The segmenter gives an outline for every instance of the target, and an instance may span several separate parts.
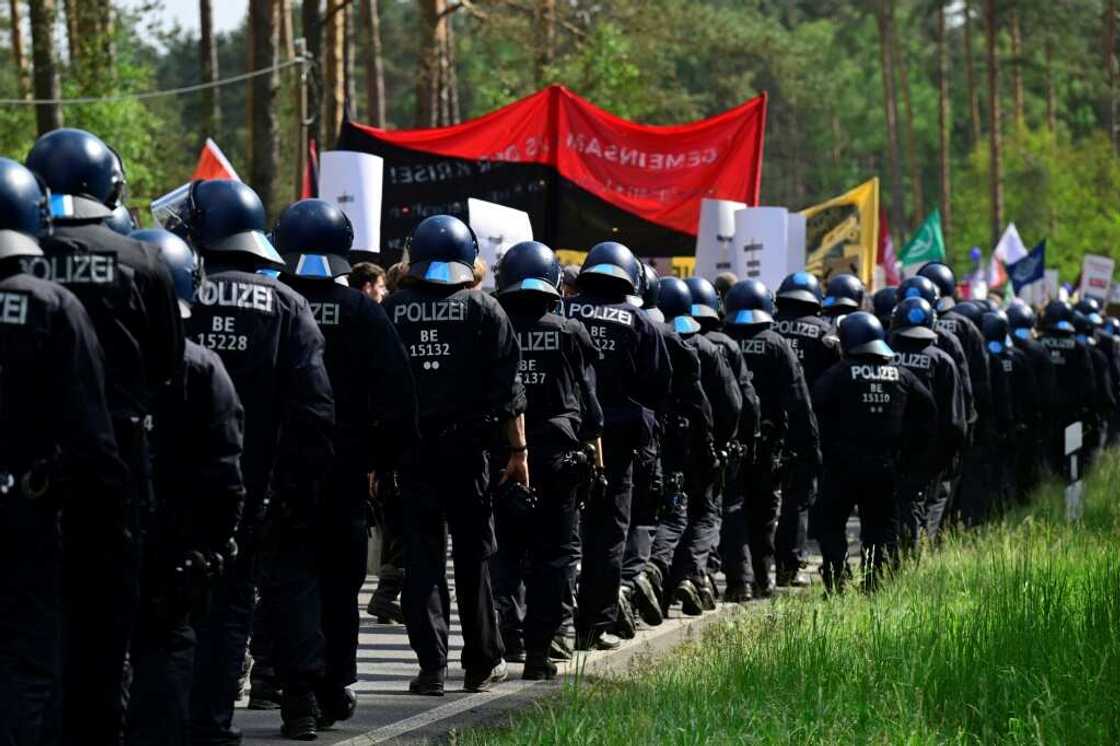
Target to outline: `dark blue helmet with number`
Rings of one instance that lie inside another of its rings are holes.
[[[172,278],[181,316],[185,318],[189,318],[191,305],[194,301],[195,295],[204,278],[202,262],[196,251],[185,241],[173,233],[164,229],[143,229],[134,231],[129,235],[133,238],[158,247],[161,261],[167,266]]]
[[[129,209],[124,204],[120,204],[112,210],[109,216],[104,220],[104,224],[112,230],[122,235],[128,235],[138,227]]]
[[[936,284],[925,276],[917,275],[903,280],[898,287],[898,295],[900,300],[906,298],[917,297],[924,300],[936,309],[941,293]]]
[[[1009,332],[1010,328],[1007,316],[1003,311],[997,310],[993,312],[985,312],[982,316],[980,327],[984,337],[987,349],[993,354],[1002,354],[1011,343]]]
[[[273,230],[272,240],[275,247],[285,260],[288,273],[302,277],[330,280],[350,272],[351,267],[348,254],[353,243],[354,233],[350,219],[337,205],[322,199],[304,199],[291,204],[282,211]]]
[[[725,324],[731,326],[745,326],[772,323],[774,310],[773,298],[768,288],[760,280],[748,279],[736,283],[728,290],[724,298]]]
[[[933,282],[939,292],[940,296],[935,307],[936,311],[944,311],[953,306],[955,302],[956,283],[955,276],[952,269],[943,263],[939,262],[929,262],[919,269],[918,275],[926,278]]]
[[[841,349],[845,356],[869,355],[884,358],[892,358],[894,353],[885,340],[885,331],[878,319],[872,313],[857,311],[843,317],[839,322],[837,331]]]
[[[886,328],[891,323],[891,315],[895,306],[897,305],[899,297],[898,288],[893,286],[889,286],[880,289],[873,294],[872,299],[872,311],[874,314]]]
[[[937,335],[934,329],[935,316],[932,306],[922,298],[915,297],[902,299],[894,309],[891,318],[891,335],[911,339],[917,339],[931,341],[936,339]]]
[[[120,201],[124,190],[125,182],[121,161],[113,150],[97,136],[85,130],[62,128],[45,133],[36,140],[26,159],[26,166],[41,178],[51,193],[51,214],[56,218],[105,218]]]
[[[557,299],[560,295],[561,268],[555,253],[545,244],[535,241],[522,241],[509,248],[499,261],[497,276],[497,291],[499,295],[521,293],[539,295]]]
[[[633,296],[639,289],[643,271],[641,264],[629,249],[621,243],[610,241],[598,243],[591,248],[581,268],[579,278],[581,286],[585,286],[589,283],[601,284],[628,296]]]
[[[1073,322],[1074,318],[1073,310],[1069,304],[1060,300],[1052,300],[1044,308],[1038,325],[1045,331],[1053,333],[1071,333],[1075,331]]]
[[[693,318],[719,320],[720,297],[713,284],[705,278],[693,276],[685,279],[685,283],[690,291],[692,299],[692,305],[691,314]]]
[[[46,192],[37,178],[30,170],[15,161],[0,157],[0,260],[16,257],[42,255],[38,240],[40,236],[48,232],[50,223]]]
[[[969,300],[956,304],[953,308],[954,312],[966,318],[979,328],[981,327],[983,315],[988,312],[986,308],[980,305],[978,302]]]
[[[776,294],[777,305],[782,306],[781,301],[793,301],[808,304],[820,308],[822,297],[820,285],[818,280],[813,274],[806,271],[801,271],[789,275],[783,279]]]
[[[701,330],[700,324],[691,316],[693,301],[691,293],[686,283],[675,277],[666,277],[659,280],[659,295],[658,306],[668,323],[680,334],[692,334]]]
[[[423,219],[414,230],[407,249],[408,265],[408,274],[425,282],[443,285],[469,284],[474,282],[474,266],[479,250],[476,236],[467,224],[455,217],[448,215],[437,215]]]
[[[824,309],[834,315],[850,312],[862,308],[865,292],[865,288],[861,280],[854,275],[845,273],[832,276],[827,282],[825,294],[822,304]]]
[[[1031,331],[1035,325],[1036,317],[1034,310],[1024,301],[1016,299],[1006,309],[1011,334],[1020,339],[1027,340],[1031,339]]]

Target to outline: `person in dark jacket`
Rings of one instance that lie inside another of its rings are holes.
[[[1050,462],[1067,479],[1071,474],[1071,465],[1065,454],[1065,432],[1067,427],[1077,422],[1086,423],[1094,416],[1093,409],[1098,400],[1096,370],[1087,346],[1075,338],[1074,316],[1072,308],[1064,301],[1056,300],[1048,303],[1040,314],[1038,342],[1048,351],[1055,373],[1051,399],[1052,406],[1048,439]]]

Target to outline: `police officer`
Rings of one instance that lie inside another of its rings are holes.
[[[917,550],[923,532],[933,541],[938,537],[946,503],[941,492],[941,474],[950,467],[964,443],[967,431],[964,393],[957,367],[951,357],[937,346],[937,334],[935,330],[935,313],[929,303],[919,296],[902,299],[892,313],[890,345],[895,352],[895,363],[910,370],[933,395],[938,410],[938,427],[932,438],[934,449],[930,466],[935,478],[927,482],[916,481],[903,475],[898,488],[899,527],[901,544],[904,550]]]
[[[1107,317],[1098,331],[1098,342],[1101,348],[1109,357],[1112,362],[1112,380],[1116,399],[1120,404],[1120,321],[1115,317]],[[1113,418],[1108,427],[1108,443],[1113,444],[1120,439],[1120,405],[1114,411]]]
[[[123,717],[122,669],[139,598],[140,543],[143,517],[150,514],[151,490],[146,430],[156,393],[177,372],[183,356],[183,337],[172,280],[154,248],[115,232],[105,224],[125,189],[124,171],[117,155],[97,137],[83,130],[61,129],[41,135],[28,154],[27,165],[51,191],[50,205],[55,229],[42,242],[43,257],[24,259],[26,272],[64,285],[81,300],[93,322],[106,357],[107,394],[120,454],[129,470],[128,525],[133,542],[122,555],[106,558],[107,566],[90,561],[101,550],[79,545],[67,546],[67,574],[73,584],[66,597],[74,612],[67,615],[67,690],[80,694],[64,697],[64,737],[106,744],[118,737]],[[85,613],[90,608],[109,608],[109,613],[94,615]]]
[[[873,313],[885,330],[891,327],[893,311],[897,304],[899,296],[899,288],[895,286],[888,286],[878,290],[873,294],[871,302]]]
[[[502,444],[509,453],[503,477],[529,487],[528,448],[524,426],[525,392],[519,373],[521,358],[515,330],[496,299],[470,288],[478,246],[473,232],[457,218],[442,215],[425,218],[414,230],[408,250],[408,268],[401,287],[383,303],[410,357],[419,403],[421,446],[401,455],[400,486],[403,509],[406,573],[402,601],[410,643],[419,660],[420,674],[409,685],[413,693],[443,695],[451,610],[446,579],[446,528],[451,527],[456,593],[465,642],[462,654],[466,691],[483,691],[507,676],[488,567],[496,545],[489,494],[488,450]]]
[[[61,681],[63,664],[60,642],[65,603],[59,578],[61,565],[60,516],[73,543],[99,549],[96,555],[81,560],[96,562],[122,553],[125,541],[125,469],[118,456],[106,394],[103,356],[92,322],[76,296],[63,287],[23,272],[20,261],[44,259],[36,237],[48,230],[46,196],[30,171],[12,160],[0,159],[0,388],[0,552],[5,569],[0,578],[0,741],[12,744],[46,744],[56,728],[50,701]]]
[[[800,455],[802,463],[819,466],[819,434],[802,368],[787,341],[772,329],[774,309],[770,291],[758,280],[744,280],[732,287],[725,298],[725,330],[738,343],[756,386],[762,411],[761,431],[752,466],[743,470],[734,488],[740,493],[743,508],[736,534],[725,549],[733,556],[725,558],[724,568],[728,581],[727,600],[746,600],[751,597],[764,598],[772,595],[770,568],[774,558],[774,540],[782,498],[782,465],[787,450]],[[749,546],[750,566],[734,555],[745,544]],[[753,585],[748,589],[747,582],[753,574]]]
[[[659,307],[666,320],[688,345],[696,351],[700,364],[701,384],[712,411],[712,429],[708,432],[693,431],[689,449],[689,460],[684,469],[687,522],[675,549],[665,584],[672,592],[663,601],[679,601],[685,614],[696,615],[715,608],[715,598],[708,581],[708,554],[717,547],[721,506],[717,490],[722,464],[721,452],[725,454],[737,431],[742,402],[739,378],[733,374],[721,350],[703,334],[701,326],[691,314],[694,309],[696,297],[685,282],[672,277],[659,280]]]
[[[777,312],[773,329],[788,340],[802,367],[811,394],[818,378],[840,359],[840,350],[830,322],[820,316],[822,297],[819,281],[810,273],[802,271],[788,275],[781,283],[775,296]],[[800,574],[806,541],[809,507],[815,498],[817,487],[816,471],[809,465],[798,461],[795,454],[789,454],[790,461],[783,487],[783,499],[775,541],[776,584],[780,587],[808,584]]]
[[[863,309],[865,289],[861,280],[853,274],[843,273],[831,276],[826,284],[822,307],[825,315],[832,318]]]
[[[823,556],[822,573],[827,591],[841,591],[846,576],[847,550],[846,524],[854,506],[859,505],[864,587],[873,591],[884,566],[891,566],[897,561],[897,508],[895,496],[901,470],[919,480],[931,477],[929,434],[937,430],[936,406],[929,391],[910,370],[892,362],[894,353],[884,340],[884,330],[872,313],[856,312],[845,317],[837,326],[844,359],[826,372],[817,382],[812,399],[820,427],[824,463],[822,493],[815,507],[815,525]]]
[[[596,365],[598,399],[604,411],[604,461],[608,485],[605,495],[582,510],[581,521],[583,550],[577,625],[577,647],[584,649],[611,648],[620,644],[609,632],[617,622],[622,560],[630,521],[635,455],[648,435],[648,412],[655,411],[670,392],[672,369],[664,341],[652,322],[625,299],[638,291],[642,267],[627,247],[615,242],[604,242],[592,247],[580,271],[577,294],[562,305],[563,314],[583,324],[600,353]]]
[[[182,364],[174,380],[158,394],[151,437],[158,510],[144,538],[144,566],[140,614],[131,649],[132,679],[128,711],[127,744],[189,744],[190,700],[196,640],[190,617],[204,613],[213,579],[227,562],[232,564],[236,545],[231,543],[243,509],[244,489],[240,464],[243,441],[244,412],[229,375],[217,354],[187,339]],[[189,318],[191,305],[204,274],[197,253],[180,238],[164,229],[135,231],[133,238],[158,247],[160,258],[172,274],[182,318]]]
[[[331,464],[335,406],[323,358],[324,342],[307,301],[284,284],[258,270],[285,266],[265,234],[265,212],[258,196],[243,182],[211,180],[193,182],[160,210],[166,228],[185,234],[206,260],[207,272],[187,323],[188,336],[220,356],[245,407],[245,439],[241,463],[246,492],[245,507],[236,537],[239,550],[235,561],[225,571],[206,618],[195,627],[199,637],[191,702],[192,740],[195,744],[240,742],[240,733],[231,724],[243,656],[253,617],[256,575],[260,583],[259,624],[270,631],[277,674],[284,690],[281,711],[285,736],[308,739],[315,734],[317,709],[313,693],[323,673],[323,645],[318,604],[306,602],[318,594],[312,526],[318,508],[320,487]]]
[[[1048,351],[1055,373],[1049,436],[1050,461],[1063,476],[1069,477],[1069,465],[1065,456],[1064,441],[1066,427],[1076,422],[1088,423],[1094,415],[1093,408],[1097,401],[1095,367],[1087,347],[1075,338],[1073,309],[1065,301],[1053,300],[1045,306],[1039,319],[1039,342]]]
[[[281,279],[306,299],[326,343],[324,358],[335,400],[334,459],[325,483],[317,527],[319,586],[325,642],[325,675],[317,692],[321,726],[351,717],[356,698],[347,687],[357,679],[356,662],[359,622],[356,600],[366,576],[367,544],[367,501],[371,474],[387,475],[396,469],[401,451],[415,447],[417,436],[417,402],[409,360],[396,330],[380,304],[363,292],[335,282],[351,270],[347,257],[354,239],[350,219],[335,205],[319,199],[305,199],[288,206],[279,216],[272,237],[287,265]]]
[[[521,377],[527,396],[526,435],[532,445],[530,467],[536,486],[536,494],[512,486],[495,494],[495,515],[499,548],[495,560],[495,591],[501,616],[520,615],[515,598],[524,579],[525,603],[522,628],[525,659],[524,680],[554,679],[557,671],[548,654],[551,642],[560,631],[568,573],[568,558],[578,547],[576,498],[581,475],[598,459],[597,443],[602,427],[602,411],[596,398],[594,361],[599,355],[583,325],[554,313],[560,298],[560,267],[554,253],[542,243],[529,241],[516,244],[503,255],[498,272],[498,297],[514,328],[521,348]],[[522,642],[502,636],[507,649]]]
[[[1116,402],[1111,374],[1111,361],[1098,345],[1097,331],[1103,324],[1103,320],[1098,312],[1099,304],[1093,299],[1087,298],[1079,301],[1074,308],[1075,339],[1087,347],[1093,362],[1095,377],[1096,400],[1093,407],[1093,415],[1090,419],[1085,437],[1087,462],[1092,462],[1107,438],[1107,429],[1116,408]]]
[[[1033,373],[1038,392],[1038,407],[1041,426],[1027,433],[1030,443],[1028,447],[1019,451],[1015,457],[1016,489],[1021,499],[1039,482],[1041,465],[1049,463],[1047,430],[1053,410],[1053,402],[1055,383],[1055,370],[1047,350],[1034,338],[1034,328],[1036,324],[1036,315],[1033,309],[1021,299],[1015,299],[1006,309],[1011,338],[1015,348],[1024,353]]]

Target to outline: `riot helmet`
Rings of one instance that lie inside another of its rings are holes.
[[[903,298],[894,309],[891,318],[891,334],[902,338],[932,341],[938,338],[934,329],[935,316],[932,306],[921,297]]]
[[[843,317],[839,322],[837,332],[842,352],[847,357],[867,355],[891,359],[895,354],[885,340],[885,332],[881,324],[873,314],[862,311],[857,311]]]
[[[597,244],[591,248],[581,268],[578,281],[581,291],[590,287],[602,288],[617,295],[632,296],[638,291],[643,272],[641,264],[627,247],[620,243],[612,241],[605,241]]]
[[[1007,315],[1002,311],[998,310],[993,312],[985,312],[982,316],[980,327],[984,337],[987,349],[993,354],[1002,354],[1011,343],[1009,332],[1010,327]]]
[[[800,271],[786,276],[781,283],[776,294],[776,301],[779,307],[784,306],[783,301],[795,302],[813,306],[815,310],[820,310],[822,295],[819,281],[813,274],[806,271]]]
[[[35,142],[26,159],[26,166],[39,176],[51,192],[50,207],[52,216],[59,219],[73,218],[80,219],[108,217],[112,208],[117,206],[121,199],[125,184],[122,163],[114,151],[96,135],[80,129],[60,128],[43,134]]]
[[[196,293],[204,279],[202,260],[191,246],[178,236],[164,229],[141,229],[128,234],[133,238],[155,246],[159,249],[159,259],[167,266],[172,279],[182,319],[191,316],[191,305],[194,301]]]
[[[5,158],[0,158],[0,260],[16,257],[42,256],[38,238],[49,231],[50,222],[47,193],[35,174],[18,162]]]
[[[659,280],[659,293],[658,306],[668,323],[680,334],[693,334],[701,330],[700,325],[691,314],[693,303],[692,295],[686,283],[675,277],[666,277]]]
[[[698,319],[711,319],[719,321],[720,297],[712,283],[705,278],[694,276],[684,280],[690,292],[692,299],[691,315]]]
[[[273,230],[272,240],[277,250],[286,261],[288,273],[300,277],[329,280],[349,273],[351,265],[348,257],[354,236],[353,227],[347,215],[336,204],[320,199],[304,199],[291,204],[282,211]]]
[[[945,264],[940,262],[929,262],[919,269],[918,275],[926,278],[933,282],[939,292],[940,296],[935,306],[935,310],[942,312],[952,307],[955,303],[956,282],[953,270]]]
[[[773,299],[769,290],[762,282],[754,279],[748,279],[735,283],[724,297],[725,323],[729,326],[746,326],[772,323],[774,310]]]
[[[1069,334],[1075,331],[1073,322],[1074,318],[1073,310],[1069,304],[1060,300],[1051,300],[1044,308],[1039,323],[1040,327],[1047,332]]]
[[[522,294],[540,295],[549,298],[559,298],[561,274],[560,264],[554,252],[545,244],[535,241],[522,241],[509,248],[499,261],[497,276],[497,295]]]
[[[479,250],[476,236],[466,223],[451,215],[437,215],[423,219],[414,230],[407,247],[408,275],[428,283],[443,285],[456,285],[471,284],[475,282],[474,267]]]
[[[1014,337],[1028,341],[1031,337],[1031,331],[1035,325],[1036,315],[1032,308],[1024,301],[1017,299],[1007,306],[1006,312],[1011,333]]]
[[[865,293],[865,289],[861,280],[853,274],[844,273],[833,276],[827,281],[825,295],[822,304],[825,311],[831,315],[836,315],[862,309]]]
[[[898,287],[889,286],[880,289],[873,294],[872,299],[872,311],[886,329],[891,323],[891,315],[894,308],[897,304],[900,296]]]

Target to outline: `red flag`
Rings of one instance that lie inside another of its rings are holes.
[[[318,197],[318,157],[316,143],[313,138],[308,141],[308,155],[306,168],[303,176],[301,188],[301,199],[305,199]]]
[[[191,180],[220,179],[241,181],[232,165],[218,146],[212,139],[207,138],[198,160],[195,170]]]

